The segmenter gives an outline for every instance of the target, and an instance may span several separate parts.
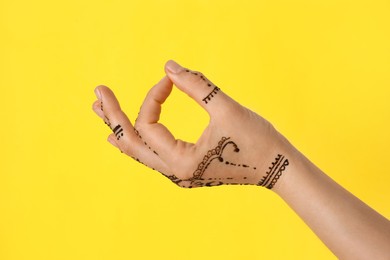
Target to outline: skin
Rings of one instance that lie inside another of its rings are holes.
[[[274,185],[269,188],[280,196],[308,225],[339,259],[390,259],[390,222],[332,180],[289,143],[270,123],[260,116],[239,104],[225,94],[202,74],[182,67],[173,61],[168,61],[165,66],[166,75],[149,91],[140,110],[139,116],[133,125],[121,108],[113,92],[107,86],[98,86],[95,90],[97,98],[93,105],[93,109],[114,132],[107,138],[110,143],[134,159],[158,171],[181,187],[190,188],[228,184],[260,185],[274,166],[279,176],[273,175]],[[195,144],[175,139],[172,134],[159,120],[162,105],[171,92],[173,84],[196,101],[210,115],[210,122],[199,139]],[[278,155],[283,156],[283,160],[278,164]]]

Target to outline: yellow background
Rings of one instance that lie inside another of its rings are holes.
[[[334,179],[386,217],[390,217],[389,137],[390,129],[390,1],[303,0],[249,1],[164,0],[158,1],[43,1],[10,1],[0,0],[0,117],[1,121],[0,192],[0,259],[336,259],[333,255],[277,195],[259,187],[223,187],[186,190],[178,188],[163,177],[124,156],[106,142],[110,130],[91,112],[95,85],[105,84],[113,88],[132,121],[148,89],[164,75],[163,66],[168,59],[174,59],[191,69],[200,70],[232,97],[267,118],[295,145],[315,163]],[[163,110],[162,122],[172,129],[177,138],[195,141],[208,121],[207,115],[183,94],[175,90]]]

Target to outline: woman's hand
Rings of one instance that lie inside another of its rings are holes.
[[[120,108],[119,104],[111,90],[104,86],[96,88],[98,99],[93,106],[95,111],[113,131],[108,140],[119,149],[136,160],[160,172],[179,186],[188,188],[229,184],[250,184],[264,186],[275,191],[310,227],[337,257],[344,259],[388,259],[390,254],[389,246],[390,238],[390,222],[340,186],[326,175],[297,150],[264,119],[231,99],[199,72],[190,71],[169,60],[165,67],[166,76],[148,92],[134,127]],[[176,140],[166,127],[158,122],[162,105],[171,92],[173,84],[186,93],[208,112],[211,121],[195,144]]]
[[[289,161],[285,155],[290,148],[289,144],[283,136],[278,133],[268,121],[234,101],[202,74],[182,67],[173,61],[168,61],[165,67],[166,76],[150,90],[145,99],[138,116],[133,126],[126,114],[122,111],[118,102],[112,91],[104,86],[97,87],[95,91],[98,98],[93,105],[94,110],[114,132],[107,138],[110,143],[137,161],[161,173],[179,186],[187,188],[228,184],[253,184],[273,188],[283,173],[288,171]],[[171,132],[162,124],[158,122],[162,105],[171,92],[173,84],[186,93],[208,112],[211,121],[195,144],[175,139]]]

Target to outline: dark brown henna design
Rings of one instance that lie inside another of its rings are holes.
[[[132,158],[139,163],[149,168],[151,168],[151,169],[160,173],[164,176],[166,177],[174,183],[179,186],[181,186],[180,184],[183,180],[174,175],[168,175],[160,171],[150,167],[138,159],[138,158],[131,156],[131,158]],[[188,187],[191,188],[193,187]]]
[[[184,181],[183,180],[174,175],[168,175],[162,174],[165,176],[169,179],[174,183],[179,186],[180,186],[180,182]]]
[[[148,147],[148,149],[152,151],[154,154],[158,156],[158,153],[150,147],[147,143],[148,142],[145,142],[142,138],[142,137],[139,133],[139,131],[134,128],[135,133],[141,140],[144,144],[144,145]]]
[[[199,75],[202,80],[206,82],[208,87],[213,87],[211,86],[217,87],[211,83],[207,78],[200,73],[192,71],[188,69],[186,69],[186,72],[190,73],[197,76]]]
[[[104,114],[104,118],[103,120],[106,125],[112,130],[113,130],[111,126],[111,123],[109,118]],[[103,101],[101,101],[101,109],[104,113],[103,105]],[[123,137],[123,134],[122,135]]]
[[[222,181],[211,181],[207,182],[197,181],[193,181],[191,184],[195,187],[207,187],[220,186],[224,184]]]
[[[109,118],[103,113],[104,114],[104,118],[103,120],[106,125],[110,127],[111,130],[111,124]],[[105,112],[104,111],[103,104],[103,101],[100,102],[100,107],[101,111]]]
[[[203,161],[199,164],[197,169],[194,171],[193,176],[190,180],[199,180],[201,179],[204,172],[208,167],[213,160],[217,159],[221,162],[223,162],[223,158],[222,155],[223,151],[229,143],[233,145],[235,149],[234,150],[235,152],[239,152],[239,150],[237,146],[234,142],[228,140],[231,138],[223,137],[222,137],[220,141],[218,143],[217,147],[208,151],[206,155],[204,156]]]
[[[201,79],[205,82],[206,82],[208,87],[214,87],[212,91],[204,98],[201,100],[206,104],[210,101],[212,97],[218,93],[219,90],[220,92],[220,88],[214,85],[205,77],[200,73],[196,72],[186,69],[186,72],[190,73],[197,76],[199,75]]]
[[[124,135],[122,126],[118,124],[116,127],[112,128],[111,125],[110,119],[105,115],[103,120],[106,125],[113,131],[118,141],[123,135]],[[103,105],[103,102],[101,101],[101,109],[104,113]]]
[[[131,158],[132,158],[139,163],[143,165],[149,167],[138,159],[138,158],[131,156]]]
[[[103,116],[105,117],[104,120],[103,120],[106,125],[111,129],[111,124],[109,118],[107,116]]]
[[[159,171],[159,172],[177,185],[181,187],[191,188],[196,187],[210,187],[224,185],[247,185],[252,184],[247,182],[248,177],[244,176],[239,178],[242,178],[243,183],[238,182],[237,177],[219,177],[204,179],[203,176],[205,171],[214,160],[217,159],[219,160],[216,162],[226,165],[238,167],[241,167],[245,169],[249,169],[256,170],[256,167],[252,167],[248,165],[244,164],[239,164],[225,161],[223,156],[225,148],[229,145],[232,145],[236,154],[240,151],[236,143],[230,140],[230,137],[222,137],[217,146],[213,149],[209,150],[198,167],[194,172],[192,177],[188,179],[181,179],[174,175],[168,175]],[[142,140],[142,137],[136,129],[134,129],[137,136]],[[143,162],[141,162],[138,158],[132,157],[136,161],[146,166]],[[144,143],[146,146],[147,144],[145,141]],[[190,185],[184,183],[186,182]]]
[[[283,156],[284,155],[278,154],[275,160],[269,168],[269,171],[266,172],[266,175],[262,178],[258,184],[259,186],[263,186],[269,189],[272,189],[282,174],[283,172],[289,164],[289,161]]]
[[[155,171],[157,171],[165,176],[167,176],[165,174],[159,171],[154,168],[150,167],[138,159],[138,158],[132,156],[130,157],[139,163]]]
[[[247,168],[251,168],[251,167],[245,164],[239,164],[227,161],[225,161],[225,164],[228,165],[240,167]],[[254,170],[258,169],[256,167],[252,167],[253,171]]]
[[[113,132],[117,138],[118,141],[123,135],[123,130],[122,126],[118,124],[117,126],[112,129]]]
[[[204,104],[208,104],[208,103],[214,95],[216,95],[220,89],[221,88],[215,87],[206,97],[201,100],[204,102],[206,103]]]
[[[107,116],[103,116],[106,118],[103,120],[106,125],[112,130],[115,135],[118,141],[121,137],[123,137],[124,133],[123,135],[123,130],[122,126],[118,124],[117,126],[113,128],[111,127],[111,123],[108,117]]]
[[[204,182],[200,181],[195,181],[191,183],[195,186],[194,187],[211,187],[225,185],[252,185],[249,183],[243,183],[229,182],[217,181],[215,180],[213,181]],[[191,188],[194,186],[189,186],[189,188]]]
[[[213,149],[209,150],[196,170],[194,171],[193,176],[186,181],[191,181],[191,187],[194,186],[199,187],[206,186],[210,187],[211,186],[218,186],[224,184],[237,184],[229,182],[234,179],[233,177],[225,178],[209,178],[206,182],[203,178],[204,172],[215,159],[218,159],[218,162],[223,163],[226,165],[229,165],[246,168],[251,168],[256,171],[256,167],[251,167],[245,164],[240,164],[232,163],[228,161],[224,161],[223,154],[225,149],[228,145],[232,145],[234,149],[234,152],[238,153],[240,151],[238,147],[234,142],[230,140],[230,137],[222,137],[217,146]],[[243,179],[247,179],[247,177],[243,177]],[[225,182],[227,179],[228,183]]]

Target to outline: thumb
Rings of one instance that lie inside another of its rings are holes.
[[[174,84],[182,91],[188,95],[193,99],[207,111],[210,115],[219,108],[223,108],[229,98],[215,85],[205,77],[202,73],[190,70],[183,67],[174,61],[170,60],[165,64],[165,71],[167,75]]]

